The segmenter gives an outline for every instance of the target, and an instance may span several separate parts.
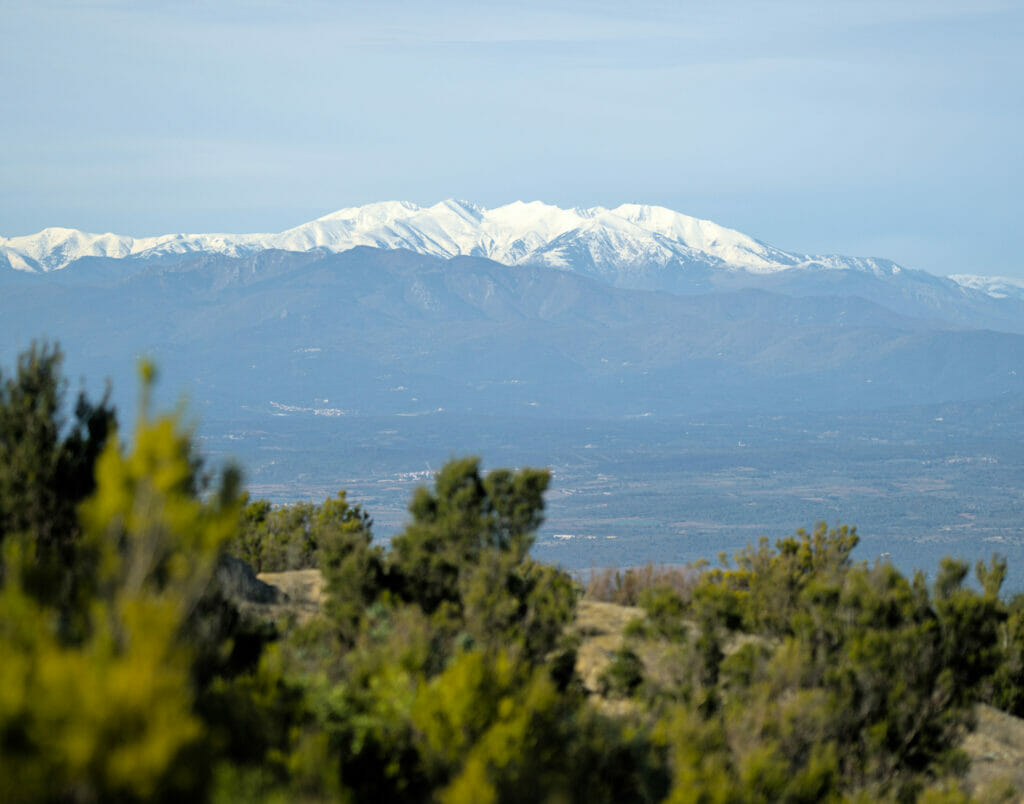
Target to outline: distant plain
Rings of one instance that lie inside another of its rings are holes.
[[[1024,398],[1008,398],[996,403],[943,405],[857,414],[811,414],[572,420],[449,415],[323,418],[298,414],[275,417],[271,427],[239,427],[215,420],[204,423],[204,449],[217,458],[233,457],[245,467],[251,493],[279,502],[323,498],[343,489],[374,516],[376,536],[386,539],[402,527],[409,495],[449,455],[479,454],[488,466],[548,466],[552,472],[546,520],[533,553],[574,570],[656,563],[682,564],[733,553],[765,536],[773,541],[820,521],[857,526],[862,541],[855,554],[861,561],[889,558],[904,570],[922,569],[932,575],[944,554],[975,560],[997,552],[1010,558],[1009,589],[1024,588]]]

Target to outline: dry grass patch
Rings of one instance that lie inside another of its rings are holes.
[[[971,764],[967,779],[968,786],[974,795],[986,799],[1024,802],[1024,720],[1007,714],[987,705],[978,705],[975,710],[977,721],[976,729],[966,737],[962,747],[971,759]],[[1000,800],[1000,795],[1012,787],[1018,792],[1012,797]]]
[[[285,602],[273,604],[262,604],[249,603],[245,606],[252,613],[273,621],[290,620],[299,623],[305,623],[320,612],[325,598],[325,581],[319,569],[305,569],[288,571],[259,573],[257,577],[262,581],[281,590],[288,597]]]
[[[599,601],[584,599],[579,602],[576,620],[570,627],[570,631],[580,636],[581,643],[577,653],[576,670],[588,692],[595,695],[599,687],[598,680],[601,673],[608,665],[623,642],[623,630],[630,621],[644,616],[644,609]]]

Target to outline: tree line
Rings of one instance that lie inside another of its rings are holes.
[[[152,412],[148,398],[154,370],[143,366],[141,410],[130,438],[121,433],[108,397],[66,405],[59,349],[35,344],[0,381],[0,799],[7,801],[609,801],[968,801],[961,744],[978,701],[1024,716],[1024,598],[1000,595],[1007,564],[998,557],[975,566],[976,585],[967,584],[969,565],[946,559],[930,582],[922,572],[908,577],[889,564],[855,562],[856,530],[820,527],[771,544],[765,540],[716,565],[615,580],[642,609],[601,674],[599,690],[587,689],[577,668],[581,633],[572,627],[584,592],[570,575],[529,556],[550,475],[537,469],[483,471],[476,458],[452,460],[410,500],[408,526],[385,548],[374,542],[371,516],[342,493],[321,503],[279,507],[245,496],[237,470],[208,471],[179,415]],[[226,554],[243,559],[259,571],[317,567],[325,580],[326,602],[312,618],[253,613],[218,585],[216,568]]]

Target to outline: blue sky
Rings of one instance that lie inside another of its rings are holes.
[[[626,201],[661,204],[736,228],[784,249],[886,257],[925,270],[1024,276],[1019,245],[1024,114],[1024,3],[808,0],[689,2],[454,2],[191,1],[71,2],[0,0],[5,44],[0,53],[0,183],[0,235],[28,234],[52,225],[139,235],[184,231],[277,231],[345,206],[395,198],[427,204],[452,196],[492,205],[535,198],[564,206],[613,206]]]

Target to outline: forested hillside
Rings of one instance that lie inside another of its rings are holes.
[[[238,471],[206,468],[181,415],[152,411],[153,367],[143,366],[141,402],[133,433],[121,432],[107,398],[67,404],[59,351],[37,345],[0,375],[0,795],[3,801],[765,801],[924,801],[1011,800],[1015,793],[999,780],[969,790],[965,744],[979,702],[1024,716],[1024,599],[1000,596],[1007,565],[997,556],[972,568],[956,560],[908,578],[886,562],[857,562],[855,529],[821,527],[690,568],[597,575],[586,599],[579,580],[529,555],[551,476],[542,469],[482,471],[476,458],[453,459],[412,496],[407,526],[384,548],[374,542],[372,515],[340,494],[320,503],[278,507],[246,497]],[[637,606],[609,661],[588,664],[596,597]],[[286,606],[285,593],[257,581],[241,559],[255,571],[318,570],[325,584],[322,607]]]

